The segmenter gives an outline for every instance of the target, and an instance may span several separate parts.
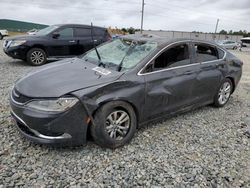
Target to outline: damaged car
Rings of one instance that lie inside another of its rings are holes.
[[[173,39],[163,38],[147,35],[128,35],[101,45],[76,58],[63,60],[50,65],[45,65],[17,81],[10,94],[11,113],[21,134],[37,143],[67,145],[73,146],[86,144],[87,138],[92,137],[95,143],[103,147],[114,148],[121,147],[130,141],[139,127],[150,122],[179,113],[186,112],[199,107],[211,104],[217,107],[222,107],[228,102],[231,95],[235,90],[242,73],[243,62],[229,52],[214,43],[190,39]]]

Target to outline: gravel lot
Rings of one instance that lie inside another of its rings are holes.
[[[171,118],[161,123],[150,125],[139,130],[130,144],[117,150],[104,149],[90,142],[84,147],[57,149],[34,144],[21,137],[11,121],[8,103],[8,93],[15,81],[33,68],[18,60],[14,60],[4,55],[2,49],[0,49],[0,145],[0,188],[17,186],[26,187],[83,187],[129,187],[140,186],[147,187],[151,186],[160,187],[250,187],[250,138],[245,134],[248,126],[250,129],[250,52],[233,52],[244,61],[244,71],[242,79],[236,91],[226,106],[219,109],[209,106]]]

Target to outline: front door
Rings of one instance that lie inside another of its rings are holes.
[[[199,70],[199,64],[193,63],[191,53],[190,54],[191,49],[189,43],[180,43],[169,47],[164,51],[154,60],[146,66],[146,68],[142,74],[145,78],[146,86],[145,107],[144,112],[144,116],[148,118],[144,120],[150,119],[165,113],[171,113],[186,107],[191,104],[196,100],[192,95],[193,89],[196,84],[196,77]]]
[[[75,55],[73,53],[72,55],[72,50],[76,44],[77,41],[75,40],[73,32],[73,28],[62,28],[55,32],[59,35],[57,37],[51,36],[51,40],[49,46],[48,44],[48,48],[49,56],[62,57]]]

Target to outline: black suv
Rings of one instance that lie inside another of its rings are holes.
[[[39,31],[34,35],[28,35],[15,37],[6,39],[3,45],[3,49],[6,54],[11,57],[16,59],[20,59],[28,62],[32,65],[41,65],[47,62],[47,60],[56,60],[61,58],[72,57],[80,55],[94,47],[93,44],[98,45],[111,39],[111,37],[106,28],[98,27],[94,26],[91,30],[91,26],[85,25],[65,24],[63,25],[53,25]]]

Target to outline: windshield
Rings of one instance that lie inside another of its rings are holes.
[[[92,50],[82,57],[87,61],[93,62],[95,63],[101,63],[104,67],[107,67],[117,69],[117,67],[121,66],[121,70],[127,70],[132,68],[138,64],[138,63],[152,52],[157,48],[157,43],[155,42],[137,42],[121,39],[117,39],[113,41],[105,44],[101,46],[97,47],[97,49],[100,55],[101,61],[102,62],[99,62],[99,60],[97,54],[95,50]]]
[[[54,30],[58,28],[58,26],[53,25],[48,27],[47,27],[38,31],[37,33],[36,31],[36,35],[46,35],[53,31]]]

